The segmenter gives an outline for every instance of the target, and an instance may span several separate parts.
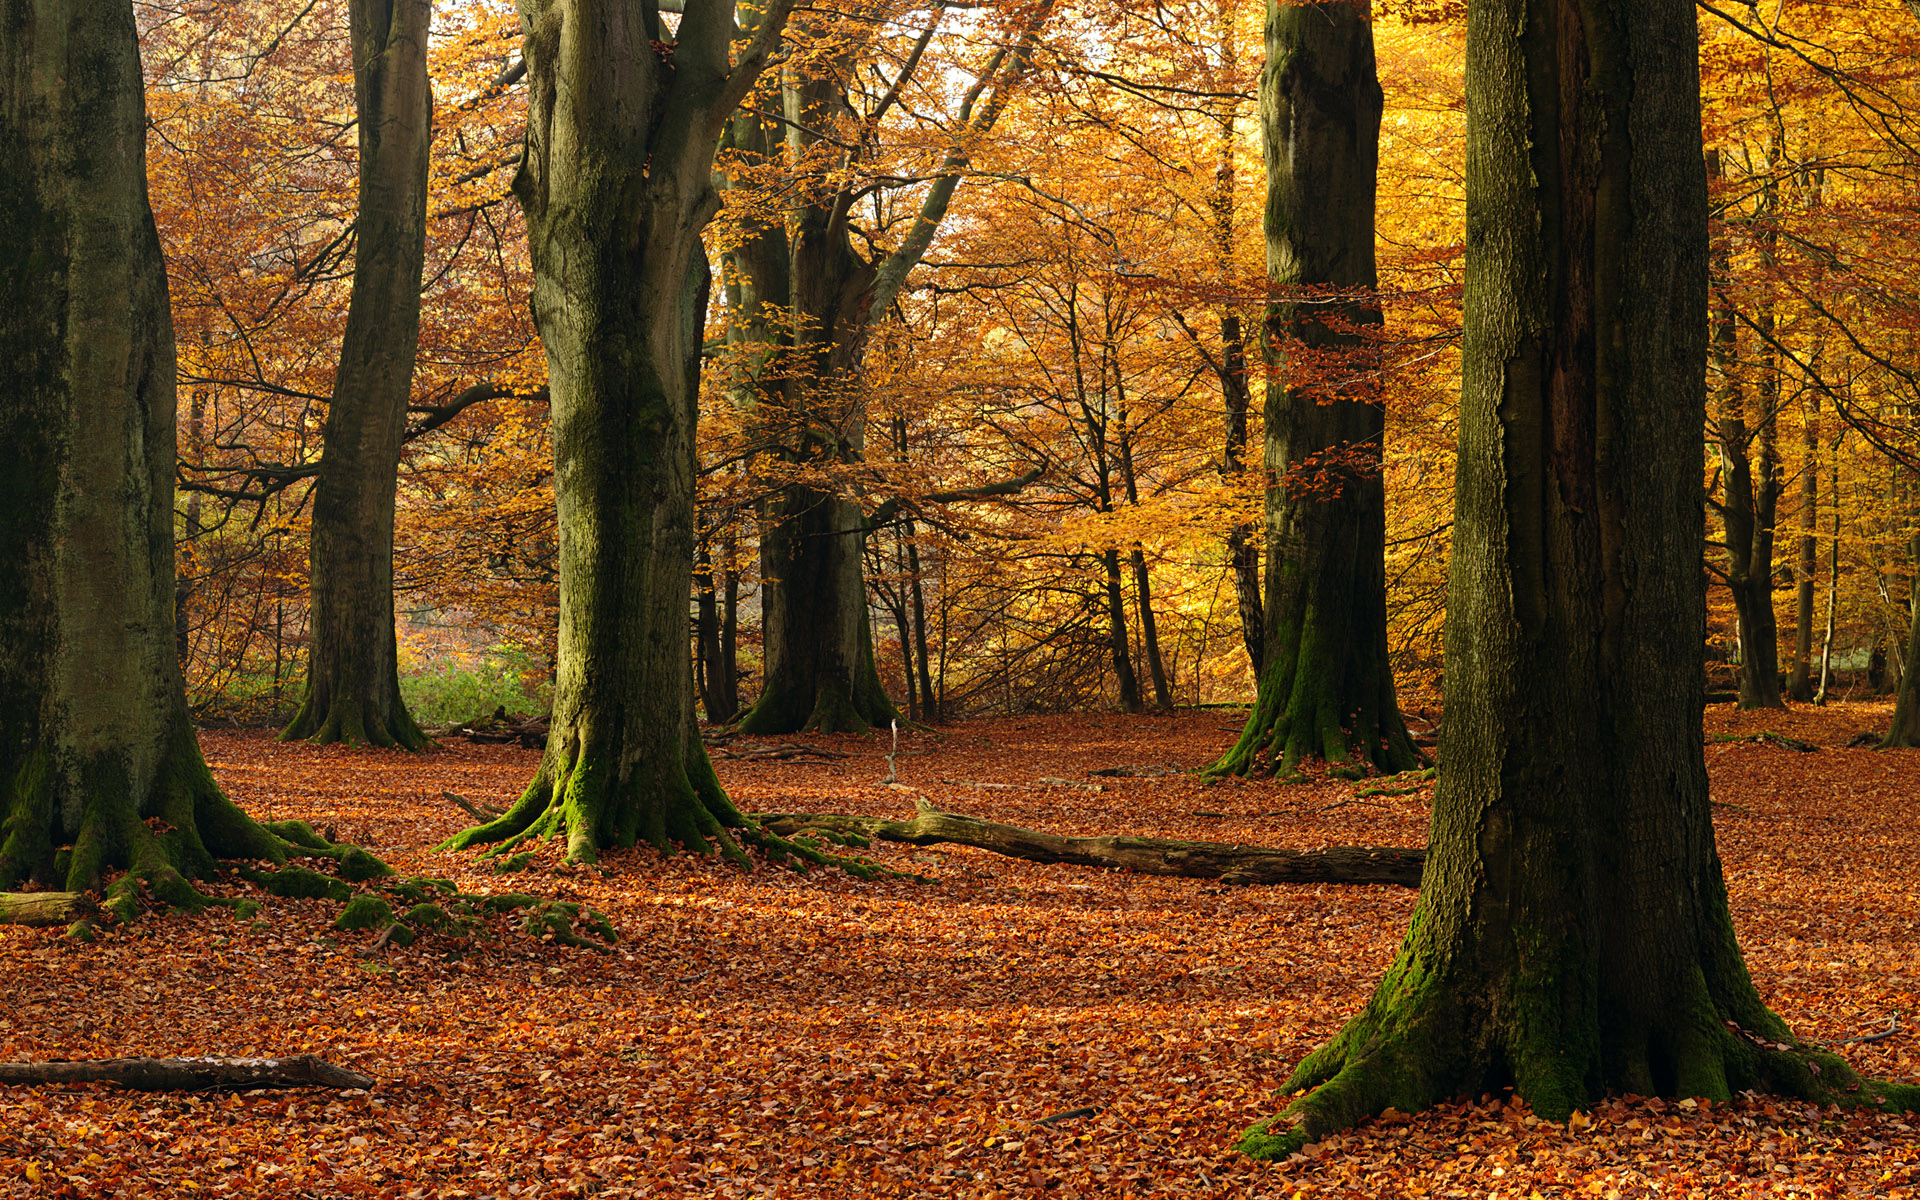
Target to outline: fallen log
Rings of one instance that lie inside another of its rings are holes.
[[[101,911],[98,905],[84,893],[70,892],[0,893],[0,923],[37,927],[47,927],[70,924],[76,921],[98,917]]]
[[[370,1089],[376,1080],[307,1054],[284,1058],[243,1058],[221,1057],[168,1058],[135,1057],[82,1061],[0,1063],[0,1084],[67,1084],[89,1082],[109,1082],[136,1091],[252,1090],[274,1088],[317,1087],[337,1089]]]
[[[1419,886],[1426,853],[1423,848],[1343,846],[1301,851],[1228,843],[1122,836],[1068,836],[1042,832],[942,811],[919,798],[914,818],[903,820],[845,814],[767,813],[753,815],[769,831],[787,838],[814,828],[843,837],[864,837],[919,846],[955,843],[1033,862],[1075,864],[1152,874],[1214,879],[1237,884],[1327,883]]]

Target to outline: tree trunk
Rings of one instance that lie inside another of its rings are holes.
[[[108,891],[108,906],[124,919],[136,913],[143,880],[163,903],[192,908],[203,900],[187,880],[210,873],[217,856],[283,860],[283,845],[223,797],[205,766],[188,717],[174,631],[175,354],[164,264],[146,189],[143,85],[132,5],[101,0],[0,0],[0,153],[9,165],[0,180],[0,432],[0,781],[0,890],[26,880],[79,892],[96,888],[109,869],[129,869]]]
[[[432,0],[351,0],[349,7],[359,143],[359,194],[353,286],[314,497],[310,551],[311,612],[306,691],[300,708],[280,738],[423,749],[431,743],[404,706],[398,682],[392,570],[395,494],[418,338],[432,113],[427,57]]]
[[[1155,696],[1155,707],[1163,711],[1170,711],[1173,705],[1169,681],[1162,657],[1152,599],[1149,571],[1143,551],[1137,545],[1131,552],[1130,559],[1143,638],[1143,649]]]
[[[1336,0],[1306,7],[1270,1],[1261,100],[1269,182],[1266,222],[1269,278],[1283,293],[1266,318],[1270,361],[1286,378],[1271,378],[1266,401],[1267,525],[1264,654],[1255,706],[1239,741],[1208,774],[1293,773],[1303,756],[1343,762],[1353,755],[1389,773],[1421,763],[1399,712],[1388,654],[1385,601],[1384,407],[1366,369],[1381,316],[1375,297],[1374,202],[1382,95],[1375,73],[1370,5],[1366,0]]]
[[[728,670],[724,657],[723,614],[716,577],[719,571],[714,562],[708,538],[699,540],[694,574],[696,609],[696,645],[697,685],[704,714],[709,723],[724,724],[732,720],[737,704],[729,705]]]
[[[1815,596],[1815,574],[1818,568],[1817,519],[1818,485],[1818,394],[1810,391],[1804,426],[1800,489],[1801,525],[1796,573],[1795,634],[1794,658],[1787,678],[1787,695],[1794,702],[1811,702],[1814,697],[1811,667]]]
[[[1712,264],[1715,277],[1713,356],[1721,377],[1718,430],[1723,480],[1723,501],[1717,506],[1723,517],[1728,564],[1726,576],[1738,623],[1739,662],[1736,673],[1741,708],[1782,707],[1778,675],[1777,624],[1772,601],[1772,554],[1774,511],[1778,488],[1778,465],[1771,454],[1773,419],[1763,396],[1757,424],[1749,421],[1738,359],[1738,331],[1733,304],[1724,294],[1731,270],[1731,254],[1723,243],[1713,249]],[[1753,453],[1757,439],[1761,453]]]
[[[1696,440],[1704,422],[1707,202],[1700,137],[1696,26],[1690,0],[1484,0],[1470,19],[1467,56],[1469,246],[1458,476],[1446,651],[1447,706],[1427,865],[1419,906],[1397,956],[1362,1014],[1297,1068],[1280,1091],[1315,1089],[1242,1138],[1244,1151],[1274,1158],[1391,1106],[1408,1113],[1453,1096],[1511,1087],[1544,1119],[1557,1122],[1610,1092],[1728,1098],[1749,1087],[1850,1104],[1920,1103],[1920,1087],[1861,1081],[1839,1057],[1803,1045],[1755,994],[1735,938],[1711,823],[1701,732],[1705,606],[1700,577],[1703,497]]]
[[[673,32],[660,25],[652,6],[625,0],[529,0],[522,8],[530,93],[525,152],[513,187],[527,220],[534,273],[533,316],[545,350],[550,382],[559,539],[559,643],[551,734],[533,782],[508,813],[450,839],[446,848],[564,833],[570,858],[590,861],[600,848],[647,843],[742,855],[728,827],[748,825],[721,788],[695,729],[687,612],[693,560],[696,397],[709,275],[699,233],[718,206],[709,178],[721,126],[769,58],[786,17],[785,2],[770,3],[731,70],[732,5],[691,5]]]
[[[1108,620],[1108,636],[1110,655],[1118,688],[1121,707],[1129,713],[1138,713],[1143,709],[1137,675],[1133,668],[1130,640],[1126,620],[1118,551],[1110,549],[1099,554],[1104,571],[1104,583]]]
[[[769,831],[791,837],[811,830],[917,845],[958,844],[1039,863],[1066,863],[1149,874],[1214,879],[1237,884],[1377,884],[1419,888],[1426,854],[1418,848],[1349,846],[1300,851],[1236,844],[1122,836],[1073,836],[1053,834],[941,811],[923,799],[916,801],[916,816],[905,821],[838,814],[754,814]]]
[[[923,720],[932,723],[940,721],[943,716],[934,687],[929,657],[926,615],[920,558],[914,536],[914,524],[909,520],[902,527],[906,542],[910,593],[922,704]]]
[[[1916,533],[1910,543],[1910,550],[1915,567],[1910,598],[1911,622],[1905,657],[1905,667],[1898,690],[1894,715],[1889,732],[1876,748],[1882,749],[1920,747],[1920,533]]]

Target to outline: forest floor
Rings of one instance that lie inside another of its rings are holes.
[[[504,805],[534,771],[535,752],[455,741],[427,755],[276,744],[259,731],[203,735],[217,778],[255,815],[331,825],[405,872],[455,877],[467,888],[576,898],[609,913],[622,941],[606,956],[515,937],[466,943],[431,937],[371,959],[358,953],[373,935],[331,930],[337,904],[268,898],[262,917],[155,915],[84,946],[53,932],[0,927],[0,1060],[150,1055],[313,1053],[379,1078],[372,1091],[139,1096],[108,1087],[0,1088],[0,1196],[823,1196],[827,1197],[1920,1195],[1920,1118],[1845,1113],[1759,1097],[1718,1105],[1619,1098],[1568,1124],[1543,1123],[1505,1096],[1478,1097],[1328,1139],[1288,1164],[1251,1164],[1228,1149],[1241,1129],[1280,1106],[1271,1093],[1292,1066],[1360,1007],[1394,951],[1415,902],[1410,889],[1345,886],[1244,887],[1030,864],[959,848],[876,847],[877,859],[933,882],[878,881],[635,852],[607,854],[603,872],[560,866],[550,844],[528,872],[497,877],[476,857],[427,850],[467,822],[442,791]],[[1818,744],[1817,753],[1740,740],[1708,744],[1719,838],[1737,925],[1761,993],[1806,1038],[1837,1040],[1902,1022],[1898,1035],[1844,1051],[1863,1072],[1920,1077],[1920,753],[1842,748],[1856,732],[1886,726],[1884,704],[1754,715],[1710,709],[1709,736],[1774,731]],[[945,809],[1061,832],[1128,832],[1306,848],[1336,843],[1424,844],[1430,793],[1356,798],[1362,783],[1200,785],[1190,778],[1093,778],[1100,767],[1203,763],[1233,742],[1239,714],[1211,709],[1166,717],[1095,715],[984,720],[902,737],[898,777]],[[802,739],[852,755],[824,764],[719,760],[719,773],[745,809],[911,814],[910,794],[886,787],[882,739]],[[259,894],[229,878],[216,891]]]

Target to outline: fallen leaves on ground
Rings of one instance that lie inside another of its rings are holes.
[[[504,806],[532,776],[534,751],[452,742],[429,755],[274,744],[264,732],[202,736],[221,783],[255,815],[330,825],[408,873],[451,876],[466,890],[524,891],[587,903],[611,915],[623,939],[610,957],[517,939],[468,943],[429,936],[374,960],[356,954],[374,935],[334,932],[335,904],[268,898],[262,915],[155,916],[84,946],[50,931],[0,930],[0,1058],[314,1053],[382,1080],[369,1094],[133,1095],[102,1086],[0,1090],[0,1196],[817,1196],[832,1197],[1920,1195],[1920,1118],[1837,1112],[1761,1096],[1723,1105],[1614,1098],[1567,1124],[1545,1124],[1507,1096],[1470,1098],[1409,1117],[1391,1113],[1281,1164],[1251,1164],[1228,1149],[1241,1129],[1280,1106],[1271,1093],[1292,1066],[1359,1008],[1393,952],[1415,901],[1405,888],[1239,887],[1017,862],[962,848],[875,847],[875,858],[934,882],[869,881],[633,851],[606,855],[602,872],[563,865],[549,844],[527,872],[498,877],[483,859],[427,851],[467,821],[441,792]],[[1887,721],[1884,704],[1776,713],[1709,712],[1710,733],[1778,732],[1822,746],[1811,755],[1746,740],[1708,745],[1720,845],[1747,958],[1763,994],[1806,1038],[1839,1040],[1905,1015],[1900,1035],[1843,1051],[1864,1072],[1911,1079],[1920,1073],[1919,753],[1840,749],[1853,734]],[[1071,716],[986,720],[901,737],[898,778],[945,809],[1061,832],[1123,832],[1289,846],[1423,843],[1431,787],[1358,798],[1373,782],[1201,784],[1187,775],[1089,775],[1105,767],[1198,766],[1232,743],[1237,714],[1205,710],[1172,717]],[[721,776],[745,809],[910,814],[912,796],[887,786],[883,738],[814,739],[850,757],[826,762],[723,760]]]

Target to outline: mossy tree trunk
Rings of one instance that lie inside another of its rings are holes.
[[[1859,1080],[1837,1056],[1810,1050],[1758,998],[1735,939],[1711,824],[1701,736],[1705,602],[1700,576],[1703,496],[1696,439],[1705,417],[1707,231],[1694,13],[1689,0],[1483,0],[1470,13],[1468,40],[1468,253],[1463,397],[1446,649],[1447,712],[1421,903],[1400,950],[1364,1011],[1293,1073],[1283,1090],[1315,1089],[1242,1139],[1247,1152],[1274,1157],[1392,1106],[1410,1112],[1455,1095],[1512,1086],[1544,1118],[1559,1120],[1610,1091],[1723,1099],[1749,1087],[1847,1103],[1920,1102],[1920,1089]]]
[[[1894,717],[1888,734],[1878,747],[1882,749],[1920,747],[1920,534],[1916,534],[1909,544],[1914,568],[1912,587],[1915,593],[1909,600],[1912,615],[1905,657],[1905,669],[1898,689]]]
[[[1212,774],[1292,773],[1302,758],[1362,759],[1389,773],[1420,764],[1399,711],[1388,655],[1385,602],[1384,408],[1366,369],[1381,316],[1375,297],[1374,206],[1382,95],[1375,72],[1370,5],[1366,0],[1331,0],[1310,6],[1270,2],[1260,92],[1269,189],[1265,219],[1269,279],[1280,295],[1267,317],[1268,350],[1274,370],[1266,400],[1267,530],[1263,648],[1255,707],[1238,743],[1208,771]]]
[[[422,749],[431,743],[404,706],[398,682],[392,570],[395,494],[418,341],[432,107],[427,62],[432,0],[350,0],[349,11],[359,150],[355,266],[342,350],[324,432],[321,465],[315,491],[310,546],[311,630],[305,698],[281,738]]]
[[[696,395],[709,276],[700,233],[719,205],[710,171],[721,127],[772,54],[788,11],[780,0],[763,9],[732,66],[733,5],[689,4],[675,31],[664,27],[654,6],[631,0],[523,0],[522,11],[530,93],[525,151],[513,188],[527,219],[535,278],[532,311],[546,354],[550,384],[559,532],[559,631],[556,688],[549,743],[532,784],[507,814],[449,840],[448,848],[563,833],[570,857],[589,861],[600,848],[646,843],[740,853],[727,827],[748,825],[720,787],[696,732],[687,615],[693,563]]]
[[[130,916],[143,880],[163,902],[190,908],[201,901],[188,879],[208,873],[218,856],[284,859],[284,845],[223,797],[204,764],[187,712],[174,631],[175,354],[165,270],[145,183],[143,85],[132,5],[101,0],[0,0],[0,151],[10,168],[0,176],[0,400],[0,892],[24,881],[76,891],[95,889],[116,867],[129,870],[110,890],[110,907]]]

